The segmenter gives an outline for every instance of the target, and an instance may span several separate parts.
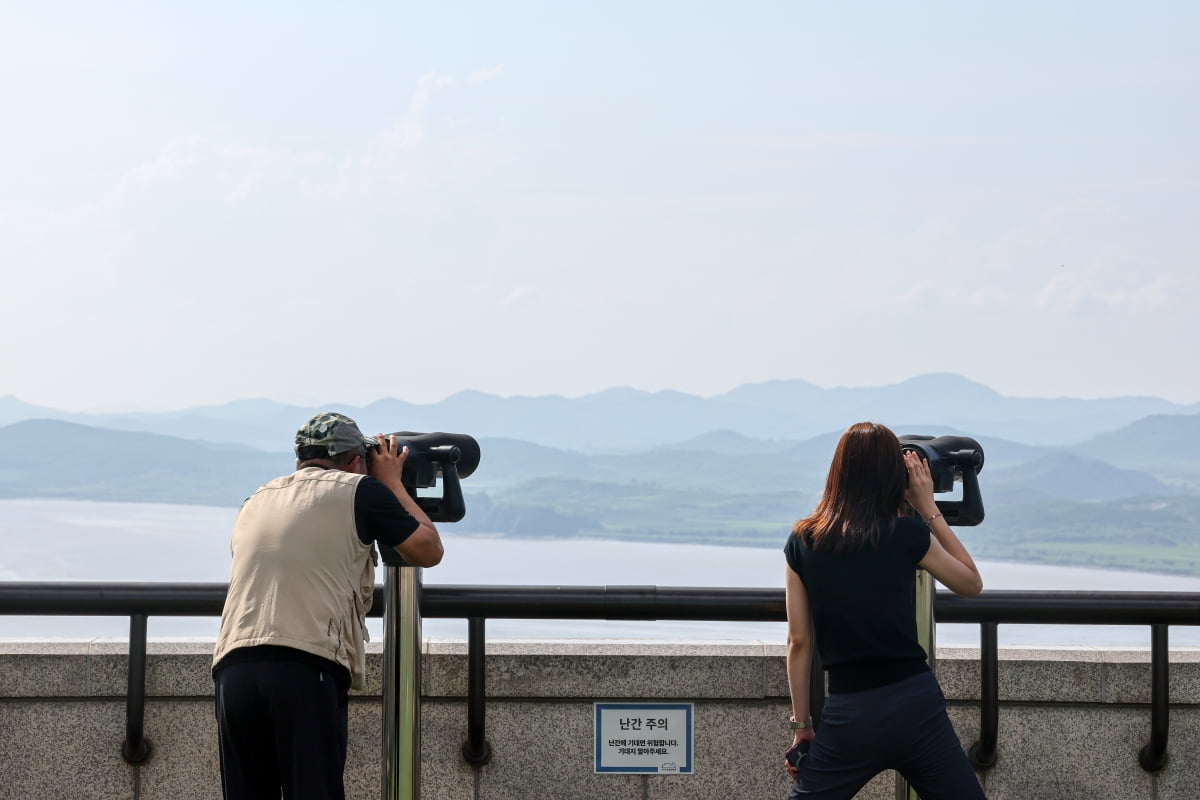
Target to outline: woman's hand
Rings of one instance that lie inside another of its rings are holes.
[[[904,461],[908,476],[908,487],[905,493],[905,498],[908,502],[923,518],[927,519],[937,513],[935,501],[933,495],[933,483],[931,473],[927,462],[915,452],[910,450],[903,453]]]
[[[789,753],[793,747],[800,746],[802,742],[810,746],[815,737],[815,731],[810,728],[795,731],[792,746],[787,749]],[[785,755],[785,768],[792,779],[795,780],[798,770],[787,758],[786,752]]]
[[[929,526],[931,534],[930,546],[918,564],[942,584],[956,593],[968,597],[978,595],[982,589],[982,579],[970,555],[949,526],[943,514],[939,512],[933,496],[933,483],[928,464],[913,451],[905,451],[904,457],[909,479],[909,487],[905,495],[906,499]]]

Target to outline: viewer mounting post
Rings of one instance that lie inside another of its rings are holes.
[[[380,554],[385,565],[384,610],[382,777],[382,800],[420,800],[421,742],[420,675],[422,655],[421,614],[422,585],[421,568],[408,564],[392,547],[380,546]],[[472,436],[444,432],[422,433],[405,431],[393,433],[397,446],[410,448],[401,479],[409,494],[433,522],[458,522],[465,516],[466,509],[460,481],[473,473],[480,459],[479,445]],[[441,495],[419,495],[419,490],[436,488],[441,483]]]
[[[950,526],[975,526],[982,522],[985,514],[977,475],[984,465],[984,451],[976,440],[963,436],[950,436],[904,435],[899,437],[902,451],[914,451],[929,465],[935,493],[952,492],[956,483],[961,485],[961,500],[937,500],[938,509],[943,515]],[[936,676],[936,630],[934,608],[936,593],[936,582],[932,575],[922,569],[917,569],[914,593],[917,639],[926,652],[930,669]],[[919,800],[919,795],[898,772],[896,773],[895,800]]]
[[[420,800],[421,728],[420,705],[421,629],[420,603],[421,595],[421,568],[407,565],[397,555],[394,561],[385,553],[386,574],[385,578],[384,641],[382,688],[383,700],[383,753],[382,800]]]
[[[936,674],[936,630],[934,614],[935,580],[932,575],[923,569],[917,569],[914,595],[918,642],[925,649],[930,670]],[[898,772],[896,773],[896,800],[919,800],[919,795]]]

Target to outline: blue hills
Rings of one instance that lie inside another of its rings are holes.
[[[1077,445],[1151,415],[1198,414],[1200,404],[1182,405],[1151,397],[1092,399],[1006,397],[981,384],[950,374],[928,374],[895,384],[871,388],[820,388],[800,380],[773,381],[745,385],[721,395],[706,398],[672,391],[648,392],[631,389],[612,389],[580,397],[503,397],[472,391],[459,392],[436,403],[416,404],[388,397],[361,407],[334,401],[308,408],[259,399],[169,412],[80,414],[29,405],[11,396],[0,398],[0,426],[30,419],[55,419],[95,427],[139,431],[213,442],[236,443],[270,451],[287,451],[297,425],[315,412],[333,408],[355,417],[366,431],[443,430],[528,441],[560,449],[589,452],[618,452],[685,441],[718,431],[731,431],[753,439],[803,441],[869,418],[909,432],[951,430],[1045,446]]]
[[[620,389],[582,397],[502,398],[475,392],[462,392],[435,404],[417,405],[389,398],[361,407],[327,404],[358,418],[365,430],[445,430],[470,433],[480,441],[483,460],[465,483],[469,515],[454,529],[518,536],[590,537],[778,546],[793,520],[812,509],[841,429],[865,417],[889,423],[898,433],[958,434],[976,437],[987,455],[981,478],[987,515],[983,526],[960,532],[980,557],[1153,569],[1200,574],[1200,415],[1197,408],[1150,398],[1028,400],[1008,398],[957,376],[933,375],[878,389],[822,389],[797,380],[748,385],[714,398]],[[260,484],[293,468],[290,443],[296,427],[318,409],[255,399],[165,413],[69,414],[0,397],[0,446],[13,455],[0,470],[0,498],[49,498],[236,506]]]

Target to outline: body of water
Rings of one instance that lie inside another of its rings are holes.
[[[0,500],[0,580],[220,582],[228,581],[230,529],[236,510],[193,506],[48,500]],[[785,567],[781,550],[786,532],[781,532],[780,549],[579,540],[531,540],[455,534],[453,525],[441,526],[447,554],[441,566],[422,571],[426,585],[444,584],[709,586],[714,587],[782,587]],[[488,638],[570,638],[785,641],[784,623],[749,623],[496,620],[487,621]],[[1131,572],[997,562],[979,562],[987,589],[1173,591],[1200,592],[1200,578]],[[999,639],[1004,646],[1149,647],[1149,627],[1001,625]],[[75,618],[0,616],[0,637],[40,638],[127,637],[128,621],[124,618],[85,617]],[[217,619],[153,617],[149,622],[150,638],[216,638]],[[936,631],[939,645],[977,645],[978,626],[941,624]],[[466,621],[426,619],[423,633],[436,638],[466,638]],[[1200,647],[1200,628],[1172,627],[1172,646]],[[380,621],[370,620],[373,638],[380,636]]]

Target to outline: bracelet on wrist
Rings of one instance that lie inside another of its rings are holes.
[[[812,727],[813,724],[811,716],[801,721],[797,721],[793,715],[788,717],[788,725],[793,730],[803,730]]]
[[[940,513],[935,514],[927,519],[926,521],[928,525],[931,525],[933,521],[941,517],[944,517],[943,513],[939,512]]]

